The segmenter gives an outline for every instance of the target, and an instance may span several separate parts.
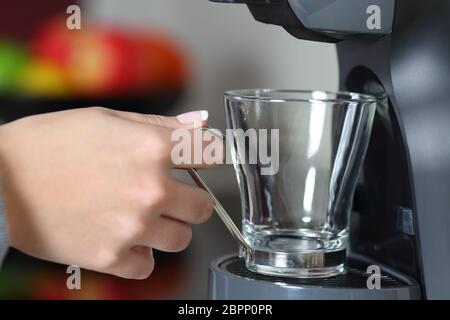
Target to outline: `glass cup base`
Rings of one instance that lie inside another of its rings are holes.
[[[251,271],[258,273],[275,276],[298,278],[321,278],[334,276],[343,272],[346,255],[346,250],[348,246],[348,233],[346,229],[341,232],[338,236],[333,237],[330,233],[308,229],[286,230],[259,230],[244,221],[243,224],[244,236],[252,249],[246,256],[246,267]]]
[[[321,251],[297,252],[276,252],[265,249],[261,250],[256,249],[247,256],[246,261],[246,266],[250,271],[271,276],[297,278],[322,278],[335,276],[344,272],[344,265],[346,254],[346,249],[325,252]]]

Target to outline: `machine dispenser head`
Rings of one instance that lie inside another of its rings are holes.
[[[287,31],[298,39],[326,42],[337,42],[344,39],[359,39],[363,38],[372,39],[382,38],[391,33],[394,17],[395,1],[390,0],[268,0],[209,0],[213,2],[232,3],[242,3],[247,5],[254,18],[260,22],[282,26]]]

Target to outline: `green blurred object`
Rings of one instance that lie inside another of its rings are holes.
[[[30,280],[30,274],[22,272],[16,269],[8,268],[10,269],[3,270],[0,274],[0,300],[7,299],[15,299],[22,298],[26,297],[27,286]]]
[[[28,55],[25,47],[18,43],[8,40],[0,40],[0,94],[10,93],[16,89],[18,77],[22,68],[27,60]]]

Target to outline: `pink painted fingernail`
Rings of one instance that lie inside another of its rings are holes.
[[[200,110],[202,111],[193,111],[181,114],[181,115],[176,116],[176,119],[182,124],[189,124],[193,123],[206,121],[208,118],[208,111],[204,110]]]

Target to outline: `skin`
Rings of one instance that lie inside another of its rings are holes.
[[[2,192],[4,199],[11,246],[38,258],[68,265],[77,265],[81,267],[126,278],[143,279],[149,276],[155,267],[151,249],[173,252],[183,251],[188,245],[193,235],[189,224],[202,223],[210,217],[213,211],[213,200],[205,191],[178,181],[171,176],[171,170],[178,167],[171,162],[171,150],[175,142],[171,142],[170,135],[174,128],[186,127],[194,131],[194,124],[182,124],[175,118],[129,113],[94,107],[46,114],[28,117],[0,126],[0,165],[2,176]]]

